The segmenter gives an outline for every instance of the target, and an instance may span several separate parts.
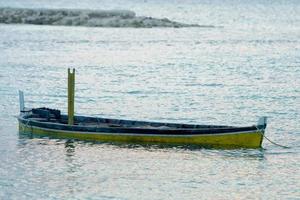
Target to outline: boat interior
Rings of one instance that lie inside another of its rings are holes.
[[[232,126],[226,126],[204,125],[188,124],[170,123],[154,122],[140,121],[130,120],[114,119],[94,117],[78,116],[74,116],[74,126],[98,127],[118,127],[123,128],[121,127],[128,128],[144,128],[167,129],[214,129],[233,128],[237,128]],[[33,121],[51,123],[65,124],[66,126],[68,123],[68,116],[61,114],[61,110],[52,109],[43,107],[41,108],[36,108],[29,110],[27,115],[23,118]]]

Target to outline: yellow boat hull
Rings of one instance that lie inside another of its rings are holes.
[[[115,142],[140,143],[161,143],[179,145],[195,145],[211,147],[216,148],[260,148],[262,144],[263,137],[263,133],[257,130],[253,131],[241,132],[218,134],[210,134],[188,135],[166,135],[144,134],[122,134],[99,132],[81,132],[50,129],[32,126],[29,126],[19,121],[19,131],[21,132],[28,133],[39,136],[46,136],[56,138],[72,139],[76,139],[92,141]]]

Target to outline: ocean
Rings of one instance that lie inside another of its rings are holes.
[[[185,27],[181,28],[159,27],[154,28],[65,26],[0,23],[0,199],[161,199],[300,199],[300,17],[300,2],[295,0],[280,1],[258,0],[251,1],[225,0],[147,0],[143,1],[131,0],[104,1],[100,0],[71,1],[47,0],[40,1],[0,0],[0,8],[65,9],[131,10],[138,16],[146,16],[190,24],[198,24],[204,27]],[[255,125],[260,116],[268,116],[266,136],[275,142],[290,148],[283,148],[264,140],[262,149],[243,149],[229,150],[167,146],[89,142],[46,138],[25,138],[19,135],[17,117],[19,113],[18,90],[24,90],[26,107],[51,107],[67,112],[67,68],[76,68],[75,114],[150,121],[185,123],[237,125]]]

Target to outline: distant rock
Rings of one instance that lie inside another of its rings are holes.
[[[214,27],[212,26],[201,26],[197,24],[188,24],[172,21],[166,18],[162,19],[142,16],[137,16],[133,11],[123,10],[91,10],[69,9],[36,9],[14,8],[0,8],[0,23],[11,24],[25,24],[48,25],[77,26],[100,27],[129,27],[140,28],[163,27],[174,27],[178,28],[183,27]]]

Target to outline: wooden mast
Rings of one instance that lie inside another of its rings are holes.
[[[75,84],[75,70],[74,68],[72,73],[70,70],[70,68],[68,68],[68,123],[69,125],[73,125],[74,123],[74,102]]]

